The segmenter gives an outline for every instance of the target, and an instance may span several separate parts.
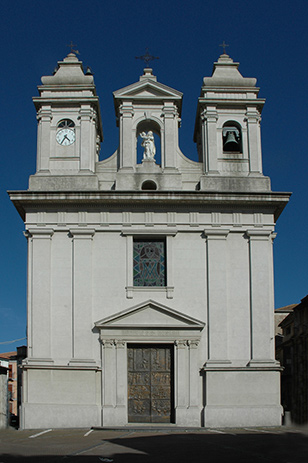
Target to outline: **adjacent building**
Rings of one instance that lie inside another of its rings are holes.
[[[294,306],[292,312],[279,324],[282,331],[282,339],[276,346],[276,357],[280,362],[283,367],[281,382],[281,388],[282,402],[285,412],[289,413],[292,422],[299,424],[306,424],[308,421],[308,295],[300,301],[302,302]]]
[[[99,155],[103,134],[100,107],[93,76],[83,71],[82,62],[71,52],[58,66],[53,76],[43,76],[38,96],[33,99],[38,118],[37,172],[29,178],[29,190],[9,192],[11,199],[24,221],[28,245],[28,356],[23,365],[22,427],[26,428],[51,427],[122,426],[132,423],[173,423],[179,426],[238,426],[277,425],[281,423],[280,386],[280,364],[275,359],[274,330],[273,245],[275,223],[289,199],[289,194],[272,192],[269,178],[263,175],[260,128],[261,113],[265,100],[258,97],[256,79],[243,77],[230,57],[223,53],[214,65],[212,76],[204,78],[197,106],[194,138],[198,154],[198,162],[187,158],[180,149],[178,139],[182,107],[182,93],[159,82],[148,66],[138,81],[114,92],[115,115],[119,130],[119,146],[115,153],[100,162]]]
[[[18,426],[19,420],[19,414],[21,402],[22,380],[22,362],[26,357],[27,350],[26,346],[17,347],[17,351],[15,351],[0,353],[0,360],[2,366],[7,365],[6,380],[3,376],[3,386],[6,390],[5,394],[1,394],[2,398],[0,399],[6,404],[3,410],[5,409],[6,421],[8,425]]]

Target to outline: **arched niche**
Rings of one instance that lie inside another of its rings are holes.
[[[143,190],[157,190],[157,186],[155,182],[151,180],[147,180],[142,183],[141,188]]]
[[[136,145],[137,149],[136,156],[137,164],[141,164],[144,156],[144,152],[145,148],[142,145],[144,140],[141,136],[142,133],[149,134],[147,133],[152,132],[154,139],[155,148],[156,154],[155,152],[154,160],[157,165],[161,165],[161,129],[159,124],[155,120],[146,119],[138,123],[136,130]]]
[[[224,123],[222,130],[222,139],[223,153],[230,154],[240,154],[243,152],[242,143],[242,130],[241,125],[237,122],[232,120]]]

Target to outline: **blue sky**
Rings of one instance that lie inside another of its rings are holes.
[[[153,62],[154,73],[159,81],[184,93],[180,147],[186,156],[196,159],[196,148],[193,142],[193,132],[197,101],[203,77],[211,75],[213,63],[223,51],[219,46],[224,39],[229,45],[227,51],[234,60],[240,62],[240,72],[246,77],[257,77],[261,97],[267,100],[262,115],[263,169],[271,178],[273,191],[293,191],[291,201],[277,222],[278,234],[274,244],[275,272],[275,307],[298,302],[308,293],[307,277],[308,246],[307,241],[308,219],[307,213],[308,131],[307,77],[308,73],[307,45],[308,41],[308,0],[221,1],[193,0],[186,2],[168,1],[80,0],[60,2],[40,1],[2,0],[0,7],[0,38],[2,61],[0,94],[1,148],[0,157],[1,187],[0,192],[1,224],[0,343],[24,337],[26,329],[26,240],[23,235],[23,223],[5,191],[27,189],[29,175],[35,172],[36,152],[36,114],[31,98],[36,95],[41,76],[52,74],[58,60],[62,60],[69,51],[67,43],[76,42],[82,62],[93,70],[101,107],[105,140],[102,146],[101,157],[107,157],[117,149],[118,134],[115,122],[112,92],[138,80],[143,70],[143,63],[134,57],[143,54],[146,47],[160,59]],[[10,344],[0,344],[0,351],[10,351],[25,341]]]

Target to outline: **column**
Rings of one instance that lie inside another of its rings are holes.
[[[208,349],[209,359],[207,363],[221,364],[230,363],[228,359],[228,313],[227,290],[227,238],[229,231],[222,229],[211,229],[205,231],[207,250],[206,254],[207,264],[207,296],[208,318]]]
[[[93,359],[92,344],[92,338],[90,334],[93,327],[92,312],[92,241],[95,230],[89,229],[71,229],[70,232],[72,236],[73,256],[72,280],[73,284],[72,289],[72,337],[73,341],[72,350],[72,362],[88,361]]]
[[[30,239],[28,251],[28,330],[29,337],[28,342],[28,357],[50,361],[51,359],[51,307],[50,303],[51,283],[51,254],[52,238],[54,230],[45,228],[43,229],[29,229],[28,234],[28,239]]]
[[[113,425],[117,424],[114,417],[114,411],[116,404],[117,393],[116,386],[116,377],[117,379],[116,365],[115,344],[113,340],[101,340],[102,346],[102,426]]]
[[[199,341],[195,340],[187,340],[189,355],[189,408],[196,408],[199,403],[199,393],[198,370],[199,372],[198,363],[198,349]]]
[[[123,425],[127,423],[127,364],[127,359],[126,342],[122,340],[115,340],[116,356],[116,384],[114,385],[116,388],[116,408],[114,412],[116,423],[119,425]]]
[[[176,419],[178,425],[178,417],[180,409],[186,409],[188,405],[188,392],[189,388],[188,373],[188,360],[187,343],[184,339],[175,341],[176,351],[176,398],[175,396]]]
[[[274,361],[271,337],[273,336],[272,327],[274,314],[273,299],[273,286],[272,284],[273,278],[271,231],[265,230],[248,230],[246,233],[249,238],[250,264],[250,306],[251,328],[251,363],[266,363]]]

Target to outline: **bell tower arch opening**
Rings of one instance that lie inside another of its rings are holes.
[[[223,153],[230,154],[234,153],[241,154],[242,152],[242,132],[241,127],[239,123],[234,121],[227,121],[223,126],[222,135]]]

